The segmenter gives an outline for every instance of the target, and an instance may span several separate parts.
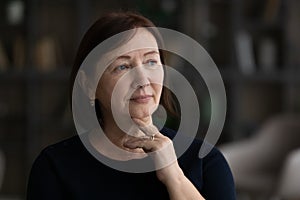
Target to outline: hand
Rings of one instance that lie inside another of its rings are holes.
[[[136,137],[130,139],[124,143],[124,146],[131,149],[142,148],[154,161],[156,169],[157,178],[164,183],[175,178],[177,178],[183,175],[182,171],[177,163],[177,159],[175,151],[173,145],[172,140],[160,133],[157,128],[153,125],[151,120],[151,124],[147,123],[147,124],[142,121],[138,119],[133,119],[139,126],[140,130],[141,130],[145,133],[146,137],[139,137],[141,138]]]
[[[156,127],[152,123],[152,118],[144,120],[137,119],[133,119],[138,126],[140,130],[142,130],[146,136],[138,138],[138,137],[133,138],[124,143],[124,146],[131,149],[142,148],[144,152],[149,153],[147,154],[153,158],[155,164],[157,177],[166,187],[168,191],[171,200],[197,200],[204,200],[200,193],[184,174],[178,163],[172,140],[160,133]]]

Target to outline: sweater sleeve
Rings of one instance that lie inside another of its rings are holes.
[[[32,167],[29,178],[27,189],[27,200],[54,200],[52,199],[58,200],[67,199],[65,198],[64,197],[64,193],[62,185],[62,183],[59,179],[50,160],[44,150],[38,157],[35,161]]]
[[[211,200],[235,200],[236,196],[234,182],[232,174],[228,164],[221,152],[215,148],[204,158],[203,167],[203,184],[202,193],[205,198]]]

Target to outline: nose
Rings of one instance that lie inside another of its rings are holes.
[[[132,87],[135,89],[142,88],[150,85],[149,77],[148,77],[147,73],[143,67],[141,66],[139,66],[134,68],[134,79],[132,83]]]

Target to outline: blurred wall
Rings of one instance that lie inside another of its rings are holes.
[[[68,96],[69,89],[68,85],[69,75],[77,47],[84,33],[95,20],[105,12],[112,10],[135,10],[152,19],[156,25],[181,31],[198,41],[209,53],[221,72],[226,89],[228,102],[227,116],[223,132],[219,141],[222,144],[249,138],[260,128],[265,121],[275,115],[286,113],[300,113],[300,75],[299,71],[300,59],[298,54],[300,46],[299,1],[295,0],[282,1],[278,0],[190,0],[186,1],[180,0],[113,0],[107,1],[81,0],[4,0],[0,2],[0,149],[5,157],[5,170],[3,183],[0,192],[0,196],[4,196],[24,198],[28,173],[34,159],[43,148],[62,139],[76,134],[71,115]],[[192,78],[193,70],[189,63],[174,55],[171,58],[173,66],[183,73],[193,86],[201,103],[201,110],[205,110],[200,125],[200,136],[207,129],[210,117],[210,98],[201,77]]]

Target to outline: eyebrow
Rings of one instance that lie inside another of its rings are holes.
[[[144,54],[144,56],[146,56],[150,54],[159,54],[159,52],[155,50],[151,51],[150,51]]]
[[[118,57],[117,56],[116,60],[123,59],[129,59],[132,57],[130,56],[126,55],[122,55]],[[147,52],[142,56],[146,56],[152,54],[159,54],[159,52],[155,50]]]

